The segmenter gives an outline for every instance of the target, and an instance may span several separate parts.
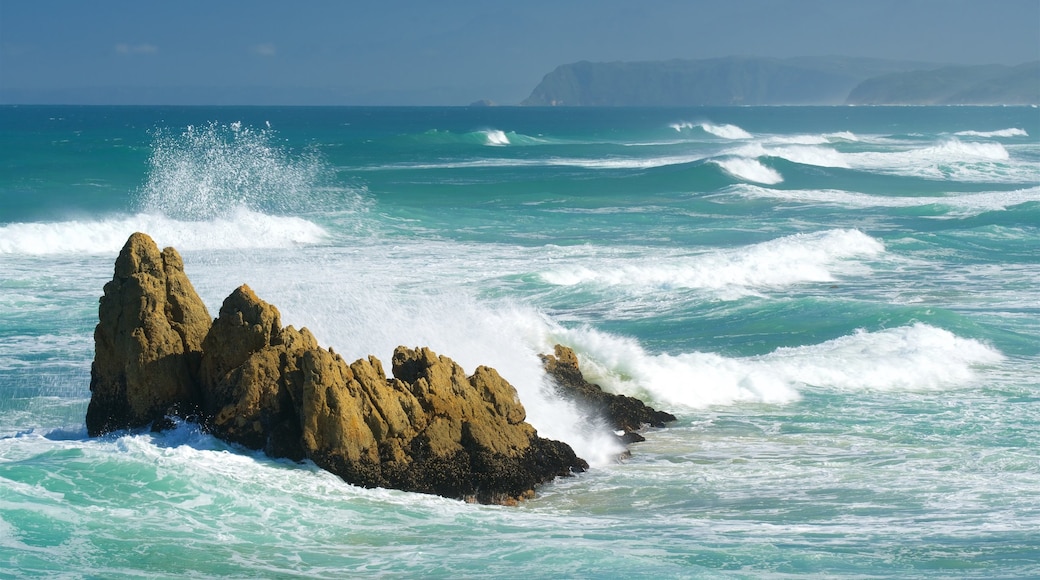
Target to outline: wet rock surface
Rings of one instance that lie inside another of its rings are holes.
[[[640,400],[630,396],[608,393],[598,385],[587,381],[580,370],[577,356],[571,348],[556,344],[553,355],[541,355],[544,368],[553,380],[560,395],[577,403],[590,414],[603,418],[616,430],[623,432],[619,437],[624,444],[643,441],[644,437],[637,432],[645,427],[663,427],[668,423],[676,420],[675,415],[654,409]]]

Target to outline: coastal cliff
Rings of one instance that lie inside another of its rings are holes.
[[[798,105],[887,105],[920,104],[1023,105],[1040,103],[1040,62],[1035,61],[1012,67],[1001,65],[971,66],[945,66],[934,63],[846,57],[800,57],[796,58],[726,57],[713,59],[633,62],[578,62],[561,65],[546,75],[521,104],[527,106],[661,107]]]

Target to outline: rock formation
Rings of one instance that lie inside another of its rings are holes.
[[[555,345],[555,355],[541,355],[545,370],[554,381],[560,395],[571,400],[578,402],[580,406],[595,415],[604,418],[617,430],[625,432],[620,437],[625,444],[645,440],[637,431],[648,425],[654,427],[664,427],[666,423],[674,421],[676,417],[666,412],[656,410],[646,405],[638,399],[624,395],[606,393],[599,385],[588,382],[580,371],[577,357],[573,350],[562,345]]]
[[[95,330],[95,358],[91,370],[91,399],[86,418],[89,434],[94,435],[113,430],[144,426],[172,412],[189,412],[198,402],[196,378],[201,358],[201,345],[210,325],[210,316],[185,274],[181,257],[172,247],[160,252],[148,235],[137,233],[131,236],[116,260],[114,278],[105,285],[99,308],[99,323]]]
[[[588,467],[566,444],[541,438],[528,423],[515,389],[492,368],[480,367],[469,377],[456,362],[425,349],[396,348],[392,360],[393,378],[388,379],[378,358],[360,359],[349,365],[330,349],[323,349],[307,329],[282,328],[279,311],[242,285],[225,300],[216,319],[212,321],[184,273],[181,258],[172,247],[160,252],[149,236],[138,233],[131,236],[117,260],[114,279],[106,285],[99,311],[87,427],[92,436],[120,429],[161,424],[167,414],[194,419],[217,437],[279,457],[310,460],[356,485],[388,487],[489,503],[510,503],[532,494],[536,485]]]

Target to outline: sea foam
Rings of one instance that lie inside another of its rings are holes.
[[[731,158],[715,159],[710,161],[719,166],[726,172],[740,179],[759,183],[770,184],[776,184],[783,181],[783,177],[779,172],[772,168],[766,166],[756,159],[745,157],[729,157]]]
[[[637,294],[656,293],[664,289],[684,288],[708,290],[721,297],[737,297],[804,283],[835,281],[838,276],[866,271],[858,260],[875,258],[884,252],[884,246],[880,241],[857,230],[840,229],[804,234],[796,234],[740,248],[724,249],[684,256],[676,255],[661,256],[651,259],[643,256],[629,260],[606,257],[595,261],[583,260],[581,265],[556,268],[541,273],[541,278],[547,283],[565,286],[585,284],[619,288]]]
[[[583,370],[591,379],[612,391],[649,397],[654,402],[697,408],[746,402],[781,404],[798,400],[806,387],[830,390],[926,391],[961,387],[979,379],[979,366],[996,364],[1003,360],[1001,352],[976,340],[961,338],[946,330],[919,323],[913,325],[871,332],[861,331],[819,344],[779,349],[765,355],[749,357],[728,357],[713,353],[650,354],[632,339],[614,336],[586,328],[568,332],[565,340],[577,350]]]
[[[842,207],[857,208],[886,207],[901,208],[934,206],[946,209],[945,214],[950,217],[962,217],[976,215],[989,211],[1002,211],[1021,204],[1040,201],[1040,187],[1036,187],[1006,191],[962,193],[954,193],[938,196],[888,196],[841,190],[790,190],[776,189],[747,184],[740,184],[731,187],[725,192],[749,198],[765,198],[809,204],[829,204]]]
[[[503,146],[510,145],[511,143],[509,138],[503,130],[490,129],[482,132],[485,137],[487,145],[496,146]]]
[[[1024,130],[1019,128],[1009,128],[995,131],[976,131],[972,130],[955,132],[954,135],[961,136],[967,136],[987,138],[1000,138],[1023,137],[1028,137],[1028,133]]]
[[[671,128],[680,133],[686,130],[698,128],[709,134],[725,139],[735,140],[740,139],[749,139],[753,136],[745,130],[738,126],[730,124],[716,124],[708,122],[690,123],[692,122],[681,122],[670,125]]]
[[[48,255],[73,253],[90,254],[104,253],[117,254],[130,235],[135,232],[148,232],[161,246],[171,245],[182,251],[199,250],[297,247],[301,245],[321,243],[327,239],[327,232],[320,226],[303,218],[288,216],[273,216],[245,209],[238,208],[226,216],[204,221],[189,221],[173,219],[164,215],[146,213],[89,221],[74,221],[43,223],[18,223],[0,226],[0,254]]]

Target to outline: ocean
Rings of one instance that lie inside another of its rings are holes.
[[[0,577],[127,578],[235,577],[770,578],[797,577],[1040,578],[1040,111],[1030,107],[766,107],[664,109],[528,108],[79,107],[0,106]],[[514,385],[539,435],[566,441],[592,465],[590,471],[546,485],[518,507],[476,505],[423,494],[354,487],[317,468],[235,448],[184,422],[161,434],[142,430],[88,438],[85,423],[98,301],[122,244],[136,230],[180,251],[191,280],[214,317],[227,294],[243,283],[280,310],[284,324],[307,328],[348,361],[374,354],[387,366],[395,346],[427,346],[468,369],[489,364]],[[537,357],[557,343],[575,349],[587,379],[678,416],[667,428],[647,430],[625,460],[605,426],[581,422],[577,409],[553,396]]]

